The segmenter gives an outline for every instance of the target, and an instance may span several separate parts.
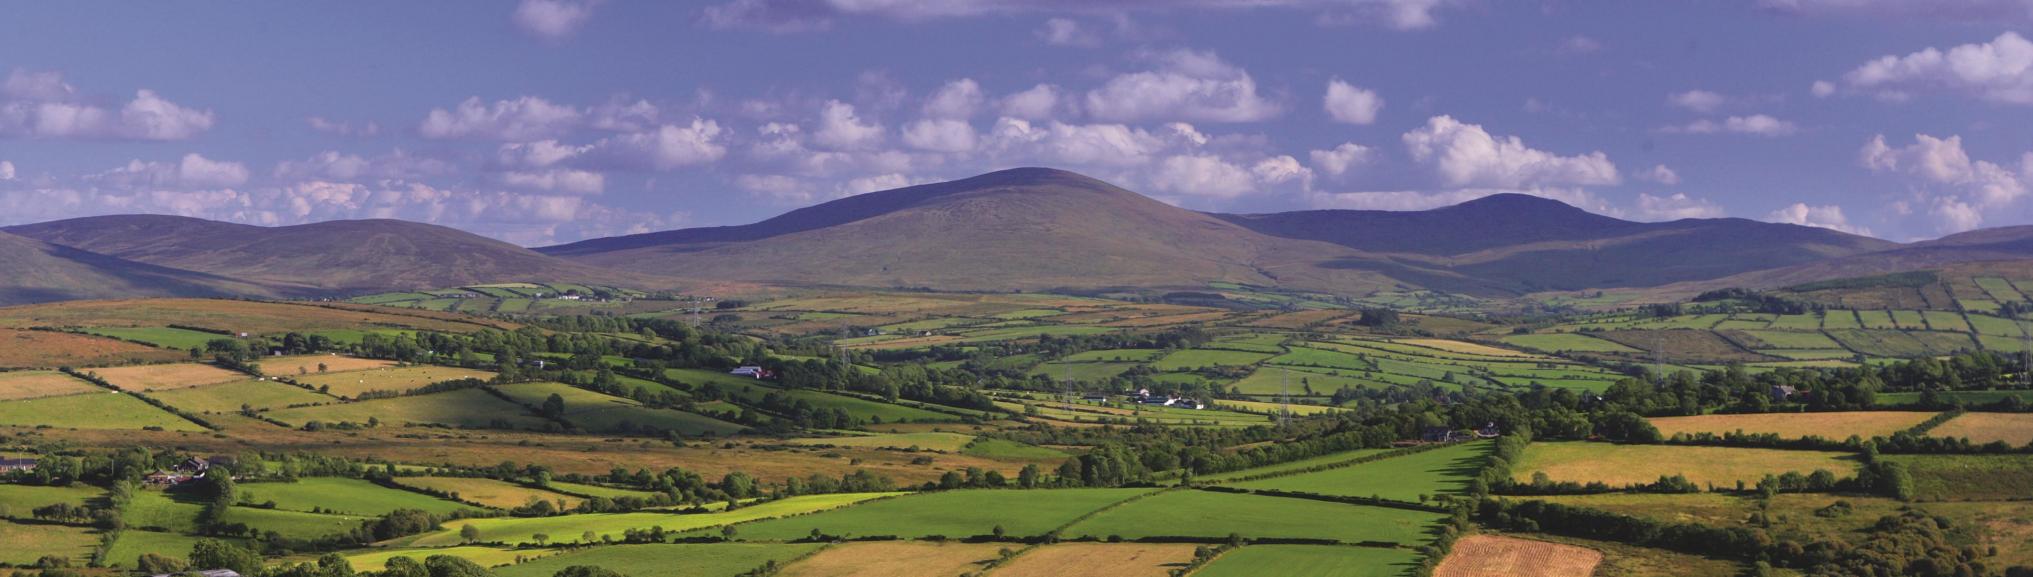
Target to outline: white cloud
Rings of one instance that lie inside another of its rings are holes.
[[[1250,171],[1212,155],[1180,155],[1167,157],[1161,161],[1151,179],[1152,186],[1158,191],[1193,196],[1221,198],[1233,198],[1255,191],[1255,180]]]
[[[973,79],[964,78],[947,83],[926,100],[922,113],[928,118],[943,119],[966,119],[971,117],[981,108],[984,98],[981,87]]]
[[[1887,172],[1911,176],[1924,190],[1948,198],[1965,199],[1980,208],[1993,209],[2009,206],[2027,193],[2028,186],[2022,175],[1996,163],[1972,159],[1963,147],[1959,136],[1940,138],[1917,133],[1913,144],[1893,149],[1881,134],[1868,141],[1860,152],[1860,164],[1875,172]]]
[[[508,143],[500,146],[497,152],[497,159],[500,164],[513,167],[544,167],[551,166],[582,155],[591,150],[591,146],[576,146],[563,144],[553,138],[530,142]]]
[[[734,182],[737,187],[747,192],[767,199],[776,204],[804,205],[810,203],[814,197],[809,184],[796,177],[774,174],[743,174],[735,177]]]
[[[976,147],[977,139],[975,129],[964,120],[950,119],[927,119],[914,122],[906,126],[903,132],[903,140],[905,144],[915,148],[928,151],[957,153],[971,151]]]
[[[362,156],[332,151],[320,153],[303,160],[279,162],[273,172],[274,178],[292,181],[317,180],[352,181],[400,179],[416,179],[453,174],[458,170],[451,164],[441,160],[413,155],[398,149],[391,153],[370,159]]]
[[[1343,143],[1330,150],[1312,150],[1309,154],[1312,165],[1330,176],[1340,176],[1347,173],[1355,167],[1369,162],[1374,152],[1371,148],[1352,143]]]
[[[1603,46],[1601,42],[1591,37],[1583,35],[1574,35],[1562,40],[1555,51],[1562,54],[1575,55],[1590,54],[1600,51]]]
[[[1054,121],[1038,125],[1021,119],[1001,118],[990,132],[990,150],[1004,155],[1037,159],[1047,163],[1075,166],[1129,166],[1147,163],[1169,146],[1166,138],[1141,129],[1119,124],[1070,124]]]
[[[1983,220],[1980,208],[1956,198],[1950,197],[1942,197],[1936,199],[1929,213],[1935,222],[1937,231],[1946,234],[1951,234],[1976,229],[1981,225]]]
[[[1844,76],[1844,82],[1850,87],[1874,92],[1883,98],[1903,101],[1913,89],[1940,89],[1967,94],[1993,102],[2033,106],[2033,44],[2015,32],[2005,32],[1990,42],[1959,45],[1946,50],[1931,47],[1903,56],[1888,55],[1861,65]]]
[[[1797,202],[1788,206],[1772,211],[1765,216],[1764,220],[1772,222],[1826,228],[1849,233],[1868,236],[1870,233],[1868,229],[1851,224],[1839,205],[1810,205]]]
[[[1675,106],[1702,113],[1712,112],[1720,107],[1726,102],[1726,98],[1718,93],[1702,90],[1692,90],[1669,95],[1668,102]]]
[[[588,153],[619,161],[622,165],[659,170],[670,170],[681,167],[716,162],[725,156],[727,150],[722,137],[723,130],[716,121],[695,117],[686,125],[667,124],[648,132],[615,135],[593,143]]]
[[[1338,122],[1360,125],[1367,125],[1374,122],[1378,113],[1384,106],[1384,100],[1373,91],[1362,89],[1336,78],[1329,82],[1323,100],[1323,107],[1332,119]]]
[[[306,117],[306,123],[315,131],[340,136],[351,136],[372,137],[380,134],[381,128],[379,124],[371,121],[356,125],[348,122],[329,119],[319,116]]]
[[[1701,119],[1683,126],[1669,127],[1664,131],[1678,133],[1701,134],[1731,133],[1770,137],[1790,135],[1798,131],[1798,127],[1794,123],[1763,114],[1755,114],[1748,116],[1730,116],[1720,122],[1709,119]]]
[[[249,170],[242,163],[212,160],[195,153],[188,153],[176,163],[131,161],[124,166],[92,176],[92,180],[123,188],[140,188],[161,187],[190,189],[238,186],[247,182],[250,176]]]
[[[12,180],[16,178],[16,166],[10,161],[0,160],[0,181]]]
[[[1676,185],[1681,181],[1678,173],[1661,163],[1638,175],[1639,179],[1666,185]]]
[[[1819,98],[1826,97],[1832,95],[1836,92],[1837,88],[1835,84],[1831,82],[1822,80],[1816,80],[1810,86],[1810,93]]]
[[[1431,117],[1425,126],[1403,134],[1402,139],[1414,160],[1432,166],[1445,184],[1458,187],[1526,187],[1546,185],[1613,185],[1621,182],[1616,167],[1601,151],[1575,156],[1563,156],[1531,148],[1516,136],[1495,137],[1478,125],[1462,123],[1448,116]]]
[[[151,90],[142,89],[116,111],[81,99],[74,88],[65,82],[59,72],[32,72],[14,69],[0,85],[0,136],[19,136],[39,138],[91,138],[141,140],[182,140],[191,138],[210,129],[216,121],[211,111],[184,107],[164,99]]]
[[[476,97],[469,98],[450,110],[441,108],[430,111],[418,129],[423,137],[436,139],[471,138],[513,141],[525,141],[556,137],[581,124],[586,114],[582,110],[570,106],[554,104],[540,97],[524,96],[513,100],[502,100],[489,104]]]
[[[830,99],[822,107],[819,119],[819,129],[813,133],[814,141],[824,146],[838,150],[846,150],[868,148],[880,143],[884,133],[884,127],[873,122],[866,122],[861,119],[853,105]]]
[[[1288,155],[1282,155],[1262,159],[1251,167],[1251,173],[1258,181],[1269,184],[1280,184],[1297,180],[1304,181],[1312,178],[1312,171],[1301,165],[1297,159]]]
[[[1632,215],[1641,220],[1658,221],[1666,221],[1693,218],[1717,218],[1725,215],[1724,209],[1719,205],[1709,200],[1690,197],[1683,193],[1676,193],[1665,196],[1656,196],[1646,193],[1639,193],[1638,204]]]
[[[913,180],[901,174],[893,173],[854,178],[843,184],[840,190],[842,197],[906,187],[915,184]]]
[[[1041,83],[1029,89],[1006,96],[999,103],[1000,115],[1029,120],[1042,120],[1054,118],[1064,112],[1059,88],[1054,85]]]
[[[1081,13],[1119,17],[1135,12],[1162,12],[1192,10],[1236,10],[1283,9],[1313,14],[1323,24],[1379,21],[1401,30],[1424,29],[1438,24],[1435,12],[1445,5],[1461,3],[1457,0],[1255,0],[1243,2],[1232,0],[1174,0],[1154,3],[1148,0],[1093,0],[1075,3],[1016,0],[727,0],[703,9],[700,23],[713,28],[752,28],[778,33],[803,32],[828,29],[847,17],[874,17],[907,22],[995,15],[1066,12],[1069,7]],[[1041,35],[1049,35],[1049,23]]]
[[[1259,95],[1255,81],[1247,72],[1224,61],[1214,53],[1179,50],[1154,56],[1154,69],[1114,76],[1101,87],[1087,93],[1084,109],[1095,118],[1108,121],[1183,120],[1218,122],[1250,122],[1268,119],[1280,113],[1280,106]]]
[[[595,1],[553,0],[522,0],[513,13],[512,20],[521,29],[539,38],[554,41],[570,37],[590,18]]]
[[[1099,44],[1100,40],[1099,35],[1077,21],[1066,18],[1055,17],[1047,20],[1036,33],[1037,37],[1049,45],[1060,46],[1076,46],[1091,47]]]
[[[550,169],[534,171],[511,171],[500,174],[500,179],[503,184],[511,187],[572,194],[598,194],[604,191],[604,175],[596,172],[571,169]]]

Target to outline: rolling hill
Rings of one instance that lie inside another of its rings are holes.
[[[8,272],[0,277],[0,306],[88,298],[260,296],[273,296],[267,288],[230,279],[131,261],[0,232],[0,269]]]
[[[352,220],[279,227],[263,227],[161,215],[122,215],[72,219],[0,229],[18,236],[131,261],[259,284],[281,294],[304,296],[387,290],[404,290],[523,280],[565,280],[657,288],[672,284],[668,279],[604,269],[545,256],[524,248],[446,227],[395,220]]]

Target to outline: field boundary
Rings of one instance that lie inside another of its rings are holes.
[[[1391,450],[1381,453],[1359,457],[1345,461],[1320,465],[1287,471],[1283,471],[1223,479],[1219,484],[1228,484],[1248,482],[1326,471],[1366,464],[1388,459],[1395,458],[1462,444],[1464,442],[1453,442],[1451,443],[1436,443]],[[1278,464],[1273,463],[1261,466],[1270,466]]]

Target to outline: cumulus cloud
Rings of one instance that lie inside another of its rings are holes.
[[[715,162],[724,157],[727,152],[722,128],[715,120],[694,117],[689,124],[665,124],[651,131],[610,136],[590,145],[587,154],[608,161],[631,167],[664,170]]]
[[[509,171],[498,175],[502,184],[516,188],[573,194],[598,194],[604,191],[605,183],[604,175],[596,172],[571,169],[551,169],[534,171]]]
[[[1621,182],[1616,167],[1601,151],[1567,157],[1531,148],[1516,136],[1496,137],[1477,125],[1460,122],[1449,116],[1431,117],[1425,126],[1405,133],[1402,139],[1413,159],[1434,169],[1445,185],[1461,187],[1505,187],[1614,185]]]
[[[1156,191],[1185,195],[1224,198],[1233,198],[1256,190],[1254,177],[1249,170],[1213,155],[1197,154],[1170,156],[1163,159],[1151,179],[1151,183]]]
[[[903,140],[905,144],[921,150],[958,153],[970,151],[975,148],[977,140],[974,128],[964,120],[935,118],[916,121],[906,126],[903,132]]]
[[[1768,213],[1763,220],[1771,222],[1826,228],[1859,235],[1870,235],[1869,229],[1851,224],[1839,205],[1811,205],[1797,202]]]
[[[1015,118],[1001,118],[991,132],[992,151],[1005,156],[1032,158],[1048,163],[1082,166],[1130,166],[1149,162],[1169,145],[1166,137],[1142,129],[1120,124],[1071,124],[1055,121],[1038,124]]]
[[[1931,47],[1902,56],[1888,55],[1866,63],[1847,73],[1843,78],[1845,84],[1853,88],[1874,93],[1883,98],[1901,100],[1916,90],[1935,89],[1965,94],[1989,101],[2017,105],[2033,105],[2033,44],[2015,32],[2005,32],[1989,42],[1959,45],[1945,50]]]
[[[1008,95],[1001,99],[998,104],[998,111],[1004,116],[1028,120],[1042,120],[1054,118],[1064,112],[1060,89],[1054,85],[1041,83],[1029,89]]]
[[[1373,91],[1362,89],[1336,78],[1329,82],[1323,100],[1323,107],[1332,119],[1338,122],[1360,125],[1372,124],[1384,105],[1384,100]]]
[[[0,160],[0,181],[12,180],[16,178],[16,166],[10,161]]]
[[[469,98],[452,109],[437,108],[430,111],[418,128],[420,134],[426,138],[441,139],[469,138],[514,141],[523,141],[557,137],[582,123],[586,113],[575,107],[556,104],[540,97],[524,96],[511,100],[503,100],[487,103],[476,97]]]
[[[555,41],[570,37],[590,18],[595,0],[578,1],[572,0],[522,0],[513,13],[512,20],[518,28],[538,38]]]
[[[1178,50],[1152,56],[1153,69],[1114,76],[1101,87],[1087,93],[1084,109],[1095,118],[1106,121],[1183,120],[1217,122],[1249,122],[1270,119],[1281,111],[1277,104],[1258,94],[1256,82],[1246,71],[1228,63],[1212,52]]]
[[[924,104],[923,113],[927,118],[948,119],[964,119],[972,117],[982,106],[984,99],[983,93],[978,83],[972,79],[964,78],[947,83],[929,97]]]
[[[1037,37],[1047,44],[1057,46],[1075,46],[1090,47],[1100,44],[1100,35],[1077,21],[1067,18],[1055,17],[1047,20],[1036,33]]]
[[[1358,166],[1369,162],[1374,152],[1371,148],[1352,143],[1343,143],[1332,149],[1324,150],[1313,150],[1309,152],[1309,157],[1314,167],[1331,176],[1341,176]]]
[[[1779,119],[1765,114],[1756,114],[1748,116],[1730,116],[1720,121],[1705,118],[1682,126],[1667,127],[1666,132],[1694,134],[1711,134],[1726,133],[1773,137],[1790,135],[1798,131],[1798,127],[1793,122]]]
[[[132,160],[126,165],[92,176],[91,180],[115,187],[132,188],[154,187],[185,188],[231,187],[246,183],[251,174],[243,163],[211,160],[195,153],[185,154],[178,162],[144,162],[140,160]]]
[[[748,28],[780,33],[803,32],[828,29],[847,17],[868,17],[910,22],[991,15],[1046,13],[1076,13],[1117,17],[1134,12],[1283,9],[1313,14],[1323,24],[1379,22],[1400,30],[1426,29],[1439,23],[1437,13],[1444,6],[1460,3],[1456,0],[1258,0],[1240,3],[1230,0],[1180,0],[1161,2],[1142,0],[1096,0],[1077,2],[1006,0],[728,0],[701,10],[700,24],[715,28]]]
[[[335,151],[326,151],[302,160],[291,160],[279,162],[273,171],[274,178],[287,181],[318,180],[348,181],[402,179],[416,179],[453,174],[458,169],[450,163],[437,159],[413,155],[398,149],[388,154],[371,158]]]
[[[819,127],[813,134],[813,140],[823,146],[841,150],[868,148],[880,143],[884,134],[884,128],[879,124],[861,119],[853,105],[835,100],[829,100],[822,106],[819,118]]]
[[[1876,136],[1865,144],[1859,154],[1859,163],[1873,172],[1901,175],[1932,218],[1938,230],[1945,233],[1961,232],[1981,226],[1984,213],[2013,205],[2028,192],[2028,179],[2033,179],[2033,154],[2022,156],[2020,172],[1994,162],[1973,159],[1963,147],[1960,136],[1941,138],[1917,133],[1912,144],[1893,148],[1882,135]]]
[[[115,110],[82,100],[74,87],[66,83],[59,72],[33,72],[16,69],[0,85],[0,137],[69,138],[141,140],[185,140],[209,130],[216,121],[211,111],[185,107],[170,101],[147,89],[138,90],[133,98]]]
[[[1682,192],[1664,196],[1656,196],[1646,193],[1639,193],[1637,207],[1631,214],[1640,220],[1659,221],[1666,221],[1693,218],[1715,218],[1724,216],[1725,212],[1721,206],[1709,200],[1690,197]]]
[[[305,119],[308,125],[312,130],[322,133],[340,136],[351,136],[370,137],[378,135],[381,131],[380,125],[372,121],[356,124],[343,121],[329,119],[319,116],[310,116]]]
[[[1638,174],[1638,178],[1651,182],[1667,185],[1677,185],[1680,181],[1679,175],[1667,166],[1661,164],[1655,166],[1650,169]]]
[[[1670,104],[1693,111],[1706,113],[1711,112],[1719,108],[1726,102],[1726,98],[1721,94],[1704,90],[1691,90],[1670,95],[1667,100]]]
[[[1810,93],[1818,98],[1824,98],[1832,95],[1836,92],[1837,88],[1835,84],[1831,82],[1823,80],[1816,80],[1810,86]]]

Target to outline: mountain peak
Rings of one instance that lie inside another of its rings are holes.
[[[1588,212],[1582,209],[1556,199],[1521,193],[1497,193],[1434,210],[1455,210],[1459,211],[1480,210],[1513,210],[1526,209],[1538,211]]]

